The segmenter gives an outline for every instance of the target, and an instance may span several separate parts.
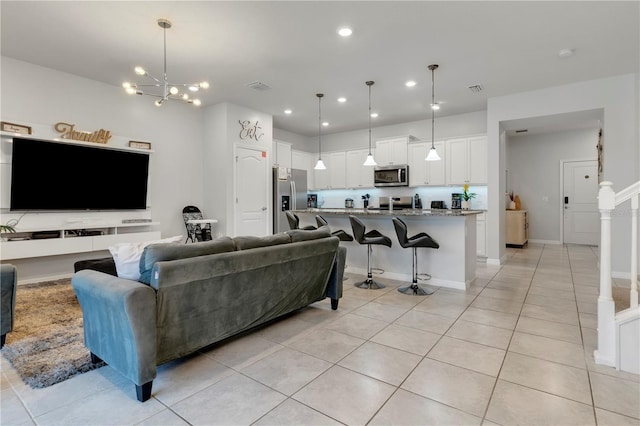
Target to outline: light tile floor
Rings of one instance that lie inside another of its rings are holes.
[[[53,424],[72,425],[277,425],[480,425],[640,425],[640,377],[594,364],[592,354],[596,344],[597,253],[593,247],[531,244],[523,249],[509,249],[510,260],[500,268],[479,264],[476,281],[466,293],[437,287],[435,294],[424,297],[402,295],[395,290],[403,283],[379,277],[388,287],[380,290],[362,290],[353,286],[356,274],[347,279],[338,311],[332,311],[325,300],[268,326],[160,367],[151,399],[144,404],[136,401],[133,385],[107,366],[44,389],[34,390],[23,384],[5,358],[1,358],[1,425]]]

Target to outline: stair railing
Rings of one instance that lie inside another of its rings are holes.
[[[598,299],[598,345],[594,353],[596,363],[619,368],[617,352],[615,314],[615,305],[612,295],[611,256],[611,221],[612,211],[623,202],[630,200],[631,206],[631,228],[630,299],[630,308],[638,308],[638,208],[640,201],[640,181],[616,193],[612,189],[612,182],[604,181],[600,183],[598,203],[601,219],[600,268],[600,291]]]

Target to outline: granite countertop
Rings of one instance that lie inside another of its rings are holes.
[[[387,209],[373,209],[351,208],[309,208],[307,209],[295,210],[296,213],[322,214],[349,215],[373,215],[392,216],[396,215],[401,216],[464,216],[481,214],[485,212],[484,210],[438,209],[401,209],[391,211]]]

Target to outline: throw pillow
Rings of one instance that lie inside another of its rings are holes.
[[[180,235],[164,239],[137,243],[121,243],[108,247],[115,263],[118,277],[138,281],[140,277],[139,265],[141,256],[145,247],[150,244],[157,243],[170,243],[182,241],[183,237]]]
[[[284,231],[290,236],[292,242],[296,242],[312,240],[329,237],[331,236],[330,228],[326,225],[314,230],[300,230],[302,229]]]

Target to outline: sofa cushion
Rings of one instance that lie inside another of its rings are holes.
[[[315,230],[303,230],[299,229],[286,231],[286,233],[291,237],[291,242],[295,242],[311,240],[322,238],[330,237],[331,235],[330,228],[327,226],[323,226]]]
[[[145,247],[139,262],[140,282],[150,285],[152,268],[156,262],[188,258],[233,251],[236,250],[232,238],[224,236],[214,240],[189,244],[152,244]]]
[[[233,238],[236,246],[236,250],[244,250],[275,245],[286,244],[290,242],[290,238],[288,234],[284,233],[280,233],[261,237],[251,236],[240,236]]]
[[[113,245],[108,248],[114,260],[118,277],[137,281],[140,277],[139,265],[141,256],[145,247],[151,244],[158,243],[169,243],[182,241],[182,235],[176,236],[164,239],[144,242],[132,243],[121,243]]]

